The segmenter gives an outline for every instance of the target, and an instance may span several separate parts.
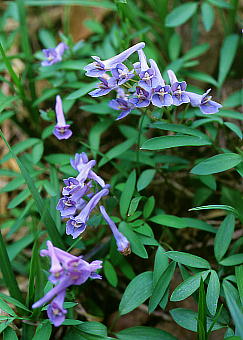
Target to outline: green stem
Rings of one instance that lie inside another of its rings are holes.
[[[11,296],[17,300],[23,303],[23,298],[17,282],[16,278],[12,269],[11,263],[6,249],[5,243],[2,236],[1,229],[0,231],[0,257],[1,261],[0,262],[0,266],[2,273],[3,279],[8,289]]]
[[[147,112],[147,110],[144,110],[141,117],[140,117],[138,129],[137,147],[136,160],[137,165],[138,169],[138,172],[140,172],[140,158],[139,160],[140,156],[141,136],[142,132],[143,122]]]

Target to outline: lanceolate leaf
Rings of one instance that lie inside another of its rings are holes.
[[[148,140],[144,142],[141,148],[141,149],[148,150],[159,150],[177,147],[186,146],[196,146],[209,145],[212,143],[207,139],[194,136],[180,136],[176,135],[174,136],[168,136],[156,137]]]
[[[134,170],[129,176],[125,184],[125,186],[120,199],[120,210],[121,216],[125,219],[130,203],[132,198],[135,187],[136,181],[136,171]]]
[[[167,16],[165,20],[165,25],[168,27],[176,27],[184,23],[194,14],[197,9],[197,3],[192,2],[188,2],[186,3],[181,5],[173,9]]]
[[[214,247],[214,251],[217,261],[221,260],[225,254],[230,244],[231,240],[234,230],[235,221],[235,217],[233,214],[229,214],[224,220],[221,224],[218,230],[215,238]]]
[[[211,315],[214,316],[216,312],[217,308],[218,298],[219,300],[220,288],[220,284],[219,279],[217,274],[213,269],[211,272],[207,290],[206,298],[207,304],[208,309]]]
[[[187,266],[198,268],[210,268],[210,264],[204,259],[198,256],[197,256],[187,253],[176,251],[169,251],[164,254],[167,256],[171,259],[176,262],[178,262]]]
[[[142,273],[137,276],[130,282],[125,291],[119,306],[119,310],[121,314],[122,315],[126,314],[135,309],[136,308],[150,297],[152,293],[152,283],[153,279],[152,276],[152,272],[148,271],[143,273]]]
[[[232,168],[239,164],[243,159],[240,155],[233,153],[225,153],[223,154],[217,155],[207,159],[201,162],[194,167],[191,171],[191,173],[198,175],[207,175],[222,172]]]

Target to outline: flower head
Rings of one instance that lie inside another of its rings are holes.
[[[105,206],[100,206],[100,211],[106,221],[111,229],[111,230],[116,241],[117,246],[117,250],[124,255],[128,255],[131,253],[130,244],[126,237],[118,230],[116,225],[115,224],[111,219],[107,213],[104,207]]]
[[[127,81],[134,77],[134,75],[133,71],[129,71],[129,70],[124,64],[120,63],[115,66],[116,67],[111,69],[111,73],[114,79],[116,79],[117,85],[120,86],[126,82]]]
[[[147,91],[143,88],[139,86],[136,87],[136,92],[133,97],[133,98],[130,99],[130,102],[136,107],[140,108],[142,107],[146,107],[150,105],[150,103],[151,93]]]
[[[69,129],[70,125],[66,124],[62,106],[62,101],[60,96],[58,95],[56,98],[56,104],[55,108],[56,116],[57,123],[53,131],[53,133],[59,140],[66,139],[70,138],[72,134],[72,131]]]
[[[64,321],[65,320],[65,316],[67,312],[63,307],[66,291],[64,290],[63,290],[56,296],[48,306],[47,311],[47,313],[48,317],[55,327],[57,327],[61,325]]]
[[[107,79],[105,78],[99,77],[100,83],[97,84],[97,86],[98,88],[90,92],[89,91],[89,95],[93,97],[97,97],[102,96],[107,94],[111,91],[117,87],[117,82],[115,78],[111,77]]]
[[[158,86],[158,80],[156,76],[155,72],[153,68],[148,66],[145,54],[144,54],[143,50],[139,50],[138,53],[140,62],[139,75],[140,79],[141,79],[138,84],[138,85],[144,89],[149,92],[153,88],[157,86]]]
[[[122,63],[132,54],[140,49],[144,48],[145,44],[145,43],[141,42],[141,43],[136,44],[128,49],[113,57],[103,61],[98,57],[94,56],[91,57],[96,61],[92,63],[91,63],[84,67],[85,72],[86,70],[86,75],[92,77],[101,77],[107,72],[105,71],[110,71],[111,69],[116,67],[116,65]]]
[[[44,49],[42,50],[46,58],[41,64],[43,66],[49,66],[61,61],[62,60],[62,56],[64,53],[64,51],[68,49],[68,47],[65,43],[61,42],[54,48]]]

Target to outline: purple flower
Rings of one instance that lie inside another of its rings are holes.
[[[171,89],[169,85],[161,86],[159,84],[159,86],[155,88],[151,99],[153,105],[157,106],[158,107],[166,106],[170,106],[173,104],[173,100],[171,95],[170,94]]]
[[[62,101],[60,95],[56,96],[56,104],[55,108],[56,116],[57,123],[53,131],[53,133],[59,140],[71,138],[72,132],[69,128],[71,126],[67,124],[66,123],[62,107]]]
[[[104,75],[106,71],[108,71],[116,67],[116,65],[124,62],[130,55],[139,50],[145,47],[145,43],[141,42],[141,43],[136,44],[128,49],[113,57],[103,61],[98,57],[96,56],[92,56],[92,58],[96,61],[92,63],[91,63],[84,67],[85,72],[86,70],[86,75],[92,77],[100,77]]]
[[[158,87],[158,80],[155,74],[155,73],[154,69],[148,66],[145,54],[144,54],[143,50],[139,50],[138,52],[140,63],[139,76],[141,80],[139,81],[138,85],[143,88],[147,91],[151,91],[151,89],[156,87],[157,85]]]
[[[63,181],[66,186],[63,188],[62,193],[64,195],[68,195],[72,194],[81,188],[79,181],[76,178],[70,177],[68,179],[64,179]]]
[[[68,47],[65,43],[61,42],[54,48],[44,49],[42,50],[45,55],[46,59],[40,64],[43,66],[49,66],[61,61],[62,60],[62,56],[64,53],[64,51],[68,49]]]
[[[70,161],[71,165],[73,168],[81,173],[88,162],[88,158],[86,154],[87,153],[82,152],[81,154],[76,153],[75,155],[75,159],[71,159]],[[105,183],[103,179],[99,176],[92,170],[91,169],[88,173],[88,178],[93,180],[97,182],[101,187],[105,187]]]
[[[121,99],[123,98],[118,98],[110,101],[109,106],[114,109],[117,110],[121,110],[121,112],[119,116],[115,119],[117,120],[121,119],[127,116],[131,111],[134,107],[134,103],[133,105],[129,100]]]
[[[211,90],[212,89],[208,89],[203,95],[199,95],[191,92],[186,92],[190,99],[191,105],[194,107],[199,107],[202,113],[207,114],[212,114],[217,113],[222,106],[222,105],[210,99],[213,97],[208,95]]]
[[[92,211],[97,205],[102,197],[108,195],[109,191],[106,187],[99,192],[94,195],[82,210],[76,217],[71,217],[67,223],[66,226],[66,231],[67,235],[72,235],[73,239],[78,237],[86,228],[86,223],[89,218],[89,216]]]
[[[98,88],[90,92],[89,91],[89,95],[93,97],[97,97],[102,96],[107,94],[111,91],[117,87],[117,81],[113,77],[107,78],[109,79],[99,77],[99,79],[101,82],[97,84],[97,86]]]
[[[54,298],[52,302],[48,305],[47,312],[48,317],[55,327],[57,327],[61,325],[64,321],[65,320],[65,316],[67,312],[63,307],[66,291],[64,290],[63,290]]]
[[[100,211],[106,221],[111,229],[111,230],[116,241],[117,247],[118,247],[117,250],[124,255],[128,255],[131,253],[130,244],[126,237],[118,230],[115,224],[108,215],[104,207],[105,206],[100,206]]]
[[[57,283],[63,275],[63,269],[59,260],[55,252],[55,250],[52,243],[49,241],[47,241],[48,253],[51,260],[51,266],[50,270],[49,270],[51,274],[48,279],[53,283]]]
[[[66,196],[64,196],[64,197],[60,199],[57,205],[56,209],[60,211],[61,215],[61,217],[69,217],[74,215],[76,211],[76,202],[70,198]]]
[[[184,103],[189,103],[190,101],[190,99],[185,90],[186,90],[187,85],[185,81],[179,82],[178,81],[175,74],[172,70],[168,70],[167,72],[170,80],[172,93],[173,105],[178,106]]]
[[[136,89],[136,93],[133,98],[130,99],[130,102],[136,107],[145,107],[149,106],[150,102],[151,93],[145,90],[144,88],[137,86]]]
[[[129,70],[124,64],[120,63],[121,64],[117,64],[116,67],[111,69],[112,76],[116,79],[118,87],[119,86],[123,84],[127,81],[134,77],[134,75],[133,71],[130,72]]]

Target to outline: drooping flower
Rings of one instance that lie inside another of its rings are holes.
[[[143,51],[144,50],[139,50],[138,53],[140,62],[139,75],[140,79],[141,79],[138,84],[138,85],[144,89],[148,92],[150,92],[152,88],[156,88],[154,87],[158,86],[158,80],[155,74],[155,72],[153,68],[148,66],[146,57]]]
[[[136,87],[136,92],[132,98],[131,97],[130,101],[134,106],[139,108],[144,107],[146,107],[150,105],[150,103],[151,93],[147,91],[143,88],[139,86]]]
[[[117,87],[117,80],[112,77],[108,78],[108,79],[100,77],[99,76],[100,83],[97,84],[97,89],[93,90],[94,91],[89,92],[89,95],[93,97],[97,97],[102,96],[107,94],[111,91]]]
[[[184,103],[189,103],[190,101],[190,99],[188,95],[187,94],[186,89],[187,85],[185,81],[180,82],[179,83],[175,74],[172,70],[168,70],[167,72],[170,80],[171,85],[172,97],[173,101],[173,105],[178,106]]]
[[[47,313],[50,320],[56,327],[60,326],[65,319],[66,311],[63,307],[65,297],[66,289],[73,285],[78,285],[82,284],[88,280],[88,278],[97,279],[101,279],[100,275],[95,272],[102,267],[102,261],[95,261],[88,263],[81,258],[70,254],[56,247],[49,241],[47,241],[47,245],[48,249],[44,249],[40,251],[41,256],[49,256],[51,260],[51,264],[49,280],[56,285],[48,293],[32,305],[32,308],[38,308],[51,301],[47,308]],[[56,275],[56,280],[53,281],[53,274]],[[60,273],[60,275],[56,274]]]
[[[118,248],[116,249],[124,255],[128,255],[131,253],[130,244],[126,237],[119,231],[116,225],[111,219],[107,213],[104,207],[105,206],[100,206],[100,211],[103,216],[105,220],[108,224],[111,230],[116,241],[117,246]]]
[[[62,217],[66,218],[74,215],[76,211],[76,202],[70,198],[66,196],[64,196],[64,197],[60,199],[57,205],[56,209],[60,211]]]
[[[129,70],[124,64],[120,63],[116,65],[116,67],[111,69],[111,73],[114,78],[117,81],[117,85],[120,86],[126,82],[127,81],[134,77],[134,75],[133,71],[129,71]]]
[[[129,101],[131,100],[126,99],[126,100],[121,98],[117,98],[110,101],[109,106],[113,109],[122,111],[121,112],[119,116],[115,119],[117,120],[121,119],[125,117],[131,112],[134,107],[134,104]]]
[[[92,56],[92,58],[96,61],[92,63],[91,63],[84,67],[85,72],[86,70],[86,75],[92,77],[102,77],[105,73],[107,71],[111,70],[111,69],[116,67],[117,64],[122,63],[132,54],[137,51],[143,48],[144,48],[145,44],[144,42],[139,42],[141,43],[136,44],[128,49],[113,57],[103,61],[98,57],[96,56]]]
[[[190,98],[190,102],[193,107],[199,107],[202,113],[207,114],[212,114],[217,113],[222,106],[222,105],[216,102],[211,100],[212,96],[207,95],[210,93],[211,89],[209,89],[202,95],[197,94],[190,92],[186,92],[189,98]]]
[[[70,125],[66,124],[62,106],[62,101],[60,96],[58,94],[56,97],[56,104],[55,108],[56,116],[57,123],[54,129],[53,128],[53,133],[59,140],[66,139],[70,138],[72,134],[72,131],[69,129]]]
[[[43,66],[49,66],[61,61],[62,59],[62,55],[65,53],[63,52],[69,48],[65,43],[61,42],[54,48],[44,49],[42,50],[45,55],[46,59],[40,64]]]
[[[173,100],[171,94],[170,95],[171,90],[170,86],[165,84],[164,80],[156,63],[153,59],[150,59],[150,64],[154,72],[157,79],[158,85],[157,87],[153,89],[153,93],[151,99],[152,104],[158,107],[167,106],[169,106],[173,104]]]
[[[73,239],[77,238],[86,228],[86,224],[90,214],[92,211],[97,205],[101,198],[105,196],[109,193],[108,189],[104,187],[103,189],[95,194],[85,206],[78,215],[74,217],[70,217],[70,218],[67,222],[66,227],[66,231],[67,235],[72,235]]]

